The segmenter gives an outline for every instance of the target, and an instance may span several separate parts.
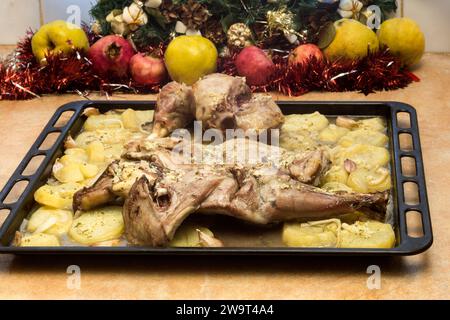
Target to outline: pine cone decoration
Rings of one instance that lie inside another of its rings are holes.
[[[190,0],[186,3],[181,5],[178,10],[178,16],[181,21],[190,29],[200,30],[207,21],[211,15],[206,7],[194,0]]]
[[[231,25],[227,33],[227,42],[229,47],[232,48],[243,48],[251,44],[252,34],[251,30],[250,29],[246,24],[242,23],[236,23],[232,25]]]
[[[164,0],[161,5],[160,7],[160,11],[163,17],[165,18],[167,23],[172,23],[177,21],[178,19],[178,8],[179,7],[174,4],[173,4],[172,0]]]
[[[203,36],[213,42],[216,46],[220,46],[225,43],[226,39],[226,36],[220,21],[216,20],[208,20],[204,26],[202,30],[202,32]]]

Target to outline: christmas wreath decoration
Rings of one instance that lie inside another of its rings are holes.
[[[254,91],[278,91],[288,95],[300,95],[312,90],[329,91],[357,91],[368,94],[378,90],[390,90],[404,87],[419,79],[408,70],[408,66],[418,61],[423,53],[423,35],[417,25],[409,19],[393,18],[398,7],[395,0],[165,0],[99,0],[90,11],[95,21],[91,26],[83,25],[84,36],[67,28],[67,41],[60,46],[43,44],[41,34],[55,27],[66,29],[61,21],[46,25],[36,32],[30,31],[18,45],[16,50],[0,63],[0,95],[2,99],[26,99],[53,93],[76,92],[84,96],[91,91],[113,92],[118,90],[139,93],[155,93],[171,79],[188,83],[182,75],[188,73],[200,76],[214,71],[235,75],[245,76]],[[393,27],[413,29],[414,41],[399,41],[392,36]],[[404,56],[406,45],[414,46],[415,56]],[[188,68],[203,70],[196,73]],[[362,44],[348,46],[356,41]]]

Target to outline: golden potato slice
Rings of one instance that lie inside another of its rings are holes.
[[[318,145],[316,141],[311,138],[309,133],[305,131],[301,132],[294,132],[282,131],[280,135],[280,147],[281,147],[287,150],[294,151],[304,151],[315,150]]]
[[[342,165],[335,165],[330,168],[330,170],[324,175],[322,183],[325,184],[334,182],[337,183],[346,184],[347,182],[348,177],[348,173],[344,168]]]
[[[332,144],[337,142],[340,138],[346,135],[349,131],[348,129],[341,127],[339,127],[333,124],[330,124],[329,126],[324,129],[320,132],[318,137],[319,141],[326,143]]]
[[[132,134],[130,130],[125,129],[105,130],[99,130],[92,131],[85,131],[79,134],[75,139],[76,144],[81,148],[85,148],[86,149],[89,144],[95,141],[102,142],[105,146],[108,144],[123,144],[128,141]]]
[[[183,224],[176,232],[174,238],[171,240],[170,245],[172,247],[201,247],[201,243],[199,235],[197,229],[210,236],[213,237],[214,235],[211,230],[207,228],[194,225],[190,224]]]
[[[372,193],[377,192],[382,192],[388,190],[390,190],[392,186],[391,180],[391,176],[389,170],[385,168],[378,168],[378,169],[371,171],[367,177],[368,192]]]
[[[85,150],[81,148],[69,148],[71,149],[66,149],[64,153],[72,162],[85,162],[88,160],[88,156]],[[61,158],[62,159],[64,156]]]
[[[126,129],[129,129],[135,131],[139,130],[139,127],[140,123],[138,119],[135,111],[131,109],[127,109],[121,114],[123,124]]]
[[[54,235],[42,233],[35,233],[37,234],[28,235],[24,236],[21,238],[19,246],[24,247],[49,247],[60,246],[60,244],[58,238]]]
[[[362,168],[356,170],[350,174],[349,175],[347,182],[347,184],[350,188],[356,192],[363,193],[368,193],[369,191],[368,190],[367,177],[369,173],[369,170]]]
[[[81,244],[90,245],[100,242],[116,239],[120,237],[124,230],[124,223],[122,215],[122,207],[114,206],[88,211],[87,211],[73,221],[72,225],[69,231],[69,236],[76,242]]]
[[[384,168],[380,168],[375,170],[369,170],[362,168],[356,170],[350,174],[347,181],[347,185],[355,191],[362,193],[372,193],[385,191],[391,189],[391,177],[388,169]]]
[[[80,167],[80,169],[83,175],[86,179],[94,177],[98,174],[99,171],[98,166],[97,166],[93,164],[84,163],[79,165]]]
[[[35,192],[34,197],[35,201],[42,205],[60,209],[72,209],[72,199],[74,193],[82,188],[82,185],[77,183],[63,183],[65,184],[50,186],[52,185],[43,185]]]
[[[318,146],[317,142],[313,139],[307,134],[294,133],[290,134],[285,134],[280,135],[280,147],[281,147],[287,150],[294,151],[306,151],[315,150]]]
[[[338,142],[342,147],[349,147],[356,144],[370,145],[375,146],[381,147],[385,146],[388,142],[388,137],[384,134],[378,131],[371,130],[365,129],[359,129],[354,131],[349,132],[341,137]]]
[[[281,132],[285,131],[290,132],[297,132],[305,130],[311,132],[318,132],[322,130],[328,126],[329,122],[325,116],[320,114],[319,111],[311,114],[299,114],[289,115],[285,117],[285,121],[281,128]]]
[[[375,169],[379,167],[383,167],[389,163],[390,157],[388,150],[384,148],[368,145],[361,144],[357,144],[343,150],[339,156],[339,162],[343,164],[346,159],[352,160],[357,166],[357,168]]]
[[[357,121],[358,127],[358,128],[376,131],[382,132],[386,131],[387,127],[384,119],[379,117],[375,117],[375,118],[364,119]]]
[[[138,110],[136,111],[135,112],[136,116],[139,123],[142,124],[150,122],[152,122],[154,117],[154,110]]]
[[[338,243],[338,233],[340,229],[340,221],[337,219],[332,219],[328,220],[318,221],[313,222],[303,223],[290,222],[283,225],[282,238],[284,244],[290,247],[336,247]]]
[[[63,183],[79,182],[84,181],[85,177],[82,172],[79,163],[70,163],[70,162],[64,165],[60,166],[58,166],[58,161],[53,167],[53,174],[55,178],[59,181]]]
[[[108,162],[108,163],[116,159],[119,159],[124,150],[124,148],[122,144],[108,144],[106,145],[105,146],[105,151],[104,149],[106,161]]]
[[[121,115],[117,114],[102,114],[98,115],[90,115],[84,124],[83,129],[86,131],[94,131],[99,129],[103,130],[116,129],[120,129],[124,127],[122,120]]]
[[[99,141],[94,141],[87,145],[86,151],[88,157],[88,161],[92,163],[103,163],[105,160],[105,150],[103,145],[104,144]]]
[[[395,244],[395,234],[391,225],[375,221],[370,221],[362,222],[358,221],[351,225],[342,224],[341,240],[340,247],[345,248],[392,248]]]
[[[73,212],[69,210],[65,210],[48,207],[41,207],[32,214],[27,225],[27,231],[31,233],[41,233],[52,234],[57,236],[61,236],[62,234],[67,233],[72,223],[73,217]]]

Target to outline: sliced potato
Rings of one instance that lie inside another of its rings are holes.
[[[84,164],[80,164],[80,169],[84,177],[84,178],[88,179],[89,178],[95,177],[99,171],[99,169],[97,165],[86,163],[82,163]]]
[[[77,164],[85,162],[81,159],[80,158],[73,155],[66,155],[68,154],[64,155],[60,158],[57,160],[60,164],[65,165],[73,164]]]
[[[72,223],[73,217],[73,212],[69,210],[65,210],[48,207],[41,207],[32,214],[27,225],[27,231],[31,233],[41,233],[52,234],[57,236],[61,236],[62,234],[67,233]]]
[[[138,121],[141,125],[145,123],[152,122],[154,117],[154,110],[137,110],[139,111],[135,111],[136,116]]]
[[[362,222],[358,221],[351,225],[342,224],[341,240],[340,247],[345,248],[392,248],[395,244],[395,234],[390,224],[387,224],[376,221],[370,221]]]
[[[60,244],[58,239],[55,235],[42,233],[35,233],[37,234],[28,235],[24,236],[21,238],[19,246],[24,247],[49,247],[60,246]]]
[[[348,173],[344,168],[342,165],[336,165],[331,167],[329,171],[325,174],[322,180],[324,181],[321,181],[325,184],[333,182],[344,184],[348,183],[347,182],[348,177]]]
[[[322,130],[328,126],[329,122],[327,118],[323,115],[317,112],[310,114],[301,114],[289,115],[285,117],[285,121],[281,128],[281,132],[285,131],[292,132],[296,132],[304,130],[311,132],[318,132]]]
[[[337,219],[329,219],[331,220],[315,221],[316,222],[300,223],[292,222],[283,224],[282,239],[284,244],[291,247],[336,247],[338,243],[338,232],[340,228],[340,221]]]
[[[105,149],[103,145],[104,144],[99,141],[94,141],[87,145],[86,151],[88,157],[88,161],[92,163],[103,163],[105,160]]]
[[[356,144],[352,146],[343,150],[339,157],[339,162],[343,164],[346,159],[352,160],[357,166],[357,168],[375,169],[379,167],[383,167],[389,163],[390,157],[388,150],[384,148],[368,145],[360,144]]]
[[[304,151],[315,150],[318,145],[316,141],[311,138],[309,133],[305,131],[301,132],[295,132],[281,131],[280,138],[280,147],[281,147],[287,150],[294,151]]]
[[[85,162],[88,160],[88,156],[85,149],[80,148],[71,148],[64,151],[65,155],[69,156],[73,163],[77,161],[80,162]]]
[[[60,185],[44,185],[35,191],[34,197],[35,201],[42,205],[60,209],[72,209],[72,200],[74,193],[81,189],[83,185],[76,183],[65,183]]]
[[[135,131],[139,130],[139,127],[140,123],[138,119],[135,111],[131,109],[127,109],[121,114],[123,124],[126,129],[129,129]]]
[[[124,127],[121,116],[118,114],[102,114],[98,115],[90,115],[84,124],[83,129],[86,131],[92,131],[100,129],[103,130],[116,129],[120,129]]]
[[[104,146],[111,144],[123,144],[129,140],[133,133],[129,130],[125,129],[103,130],[98,129],[94,131],[85,131],[79,134],[75,139],[77,145],[82,148],[87,148],[88,145],[95,141],[103,142]]]
[[[197,229],[212,237],[215,235],[207,228],[201,227],[190,224],[183,224],[176,232],[175,237],[171,240],[170,245],[172,247],[201,247],[201,243],[199,235]]]
[[[358,144],[371,145],[381,147],[385,146],[388,142],[388,137],[384,134],[378,131],[371,130],[365,129],[360,129],[353,131],[349,132],[341,137],[338,142],[341,146],[345,147],[349,147],[353,145]]]
[[[328,144],[335,143],[342,137],[346,135],[349,131],[348,129],[341,127],[339,127],[333,124],[330,124],[329,126],[324,129],[320,132],[318,137],[321,142],[330,143]]]
[[[379,117],[374,117],[376,118],[363,119],[358,121],[358,127],[364,129],[365,129],[382,132],[386,131],[387,127],[384,119]]]
[[[120,158],[120,157],[124,150],[124,148],[122,144],[108,144],[110,145],[105,145],[105,157],[107,161],[107,162],[111,162],[113,160]]]
[[[85,177],[82,172],[79,163],[70,163],[70,162],[60,167],[56,165],[53,168],[53,174],[55,178],[59,181],[63,183],[68,183],[79,182],[84,181]]]
[[[122,207],[114,206],[88,211],[87,211],[73,221],[72,225],[69,231],[69,236],[76,242],[81,244],[90,245],[100,242],[117,239],[121,236],[124,230],[124,223],[122,215]]]
[[[369,170],[362,168],[356,170],[350,174],[347,181],[347,185],[355,191],[357,192],[366,193],[382,192],[383,191],[390,190],[391,186],[391,178],[388,169],[381,168],[374,170]]]

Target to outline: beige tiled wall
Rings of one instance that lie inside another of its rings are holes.
[[[85,21],[88,16],[89,5],[96,0],[0,0],[0,44],[14,44],[24,33],[28,27],[38,28],[41,20],[46,22],[53,19],[66,17],[64,6],[72,4],[78,4],[81,8],[82,17]],[[450,38],[448,34],[450,31],[450,0],[398,0],[399,4],[404,6],[398,12],[416,20],[421,26],[426,35],[427,43],[427,50],[434,52],[450,52]],[[41,17],[39,3],[42,4],[43,14]]]
[[[39,0],[0,0],[0,44],[14,44],[23,36],[28,28],[38,28],[40,24],[40,15]]]
[[[427,51],[438,52],[450,52],[450,38],[449,34],[450,30],[450,0],[403,0],[403,10],[404,16],[415,19],[420,25],[426,35],[427,47]]]

